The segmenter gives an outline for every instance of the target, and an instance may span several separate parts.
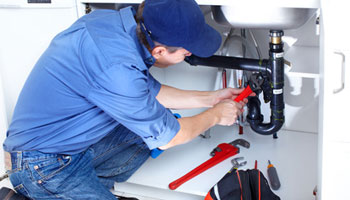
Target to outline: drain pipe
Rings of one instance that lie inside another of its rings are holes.
[[[243,70],[252,71],[262,72],[264,75],[272,73],[271,72],[271,70],[267,67],[269,61],[264,59],[265,60],[254,59],[242,58],[226,56],[217,56],[215,55],[207,58],[203,58],[195,56],[196,55],[192,55],[190,56],[185,58],[185,61],[191,65],[195,65],[193,66],[200,65],[221,68],[223,67],[229,69]]]
[[[268,90],[269,94],[267,100],[270,101],[271,114],[269,123],[264,123],[260,107],[261,103],[258,97],[249,97],[249,100],[247,104],[248,110],[247,120],[253,130],[258,133],[264,135],[274,135],[274,138],[277,138],[277,132],[282,126],[284,122],[284,101],[283,97],[284,77],[284,69],[283,46],[282,38],[283,34],[283,30],[270,30],[270,39],[269,60],[264,60],[231,57],[223,56],[213,56],[206,58],[201,58],[193,55],[185,59],[185,61],[192,65],[199,65],[215,67],[223,67],[231,69],[235,69],[260,72],[266,79],[264,80],[269,82],[269,86]]]
[[[271,71],[271,76],[270,83],[272,92],[271,97],[270,106],[271,110],[270,123],[263,123],[263,115],[261,115],[260,106],[260,101],[258,97],[250,97],[247,105],[248,109],[247,121],[248,121],[252,129],[256,132],[263,135],[269,135],[273,134],[274,138],[278,138],[276,132],[281,128],[284,122],[284,100],[283,96],[284,78],[284,69],[283,46],[282,37],[284,32],[280,30],[270,30],[270,40],[269,61],[268,66]]]

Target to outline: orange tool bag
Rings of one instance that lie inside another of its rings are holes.
[[[211,188],[205,198],[205,200],[280,200],[280,198],[272,192],[266,179],[262,173],[257,169],[250,169],[246,170],[233,170],[232,172],[228,172],[215,186]]]

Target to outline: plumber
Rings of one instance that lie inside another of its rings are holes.
[[[149,71],[150,66],[164,68],[182,62],[186,56],[193,54],[202,57],[209,57],[217,51],[221,44],[221,35],[207,24],[199,7],[194,0],[147,0],[140,5],[137,14],[130,6],[119,11],[111,10],[97,10],[80,18],[70,27],[57,35],[35,65],[20,94],[4,145],[6,151],[8,174],[15,190],[19,193],[33,199],[117,199],[110,191],[115,182],[124,182],[148,159],[152,149],[163,150],[186,143],[214,125],[232,125],[241,113],[247,99],[237,103],[232,100],[243,90],[228,88],[215,91],[195,91],[183,90],[161,84],[153,78]],[[206,106],[207,110],[197,115],[176,119],[170,109],[192,109]]]

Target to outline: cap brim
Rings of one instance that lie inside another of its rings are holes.
[[[182,47],[189,51],[193,54],[199,57],[209,57],[213,55],[219,48],[221,45],[222,40],[221,36],[217,31],[207,24],[206,23],[203,29],[198,35],[197,39],[192,41],[192,42],[185,45]]]

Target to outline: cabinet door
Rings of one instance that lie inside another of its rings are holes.
[[[5,139],[8,123],[11,120],[13,111],[19,94],[30,71],[40,56],[47,47],[54,36],[58,33],[71,25],[77,18],[77,11],[75,5],[75,0],[52,0],[52,3],[42,4],[43,3],[30,4],[22,0],[10,0],[6,1],[0,0],[0,175],[4,174],[5,171],[3,159],[3,151],[2,144]],[[12,187],[8,180],[0,182],[0,187]]]
[[[349,107],[350,97],[350,30],[348,25],[350,17],[350,13],[347,9],[349,8],[347,1],[341,0],[321,0],[321,44],[320,61],[321,65],[320,98],[320,105],[319,130],[320,134],[319,149],[319,177],[318,186],[321,199],[350,199],[350,194],[348,191],[348,180],[350,180],[350,174],[348,171],[350,164],[350,132],[349,128],[350,122],[350,105]]]

